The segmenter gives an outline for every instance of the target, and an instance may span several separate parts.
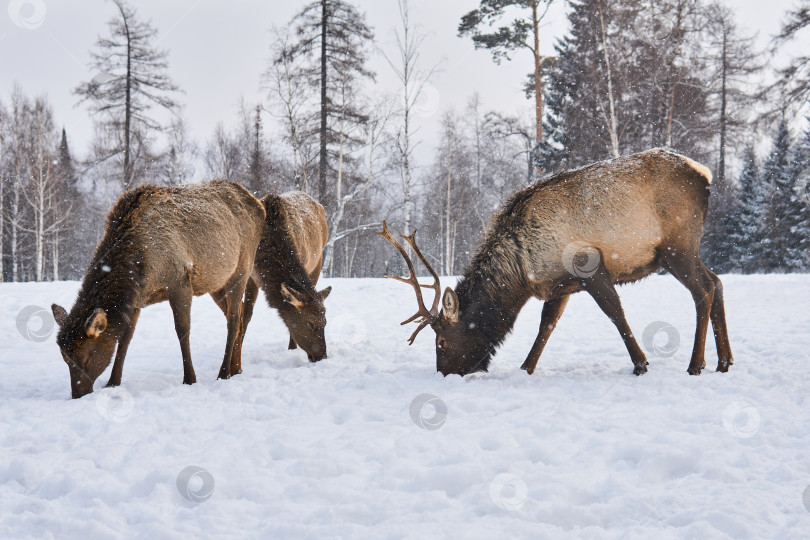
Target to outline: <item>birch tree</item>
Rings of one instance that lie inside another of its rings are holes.
[[[404,234],[410,234],[413,211],[413,152],[420,141],[414,138],[419,128],[414,128],[414,113],[426,89],[440,64],[425,68],[420,55],[427,35],[411,22],[409,0],[397,0],[400,20],[400,27],[394,30],[396,49],[396,55],[392,57],[384,56],[397,78],[401,89],[399,114],[401,118],[401,125],[396,136],[396,148],[402,191],[402,204],[404,223]]]

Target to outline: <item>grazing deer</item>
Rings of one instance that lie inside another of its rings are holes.
[[[93,392],[93,383],[109,364],[117,343],[117,351],[108,386],[118,386],[121,381],[124,358],[142,307],[168,300],[173,312],[176,332],[180,342],[184,372],[183,384],[196,383],[189,345],[191,297],[209,293],[226,316],[228,333],[224,358],[218,378],[227,378],[240,371],[239,358],[232,354],[238,336],[244,290],[252,269],[264,222],[265,212],[260,202],[240,185],[225,181],[213,181],[209,183],[167,187],[144,185],[124,193],[108,215],[105,234],[92,258],[77,299],[69,315],[60,305],[52,305],[53,315],[60,328],[57,339],[62,355],[69,367],[73,399]]]
[[[262,201],[266,211],[266,220],[263,234],[258,248],[254,270],[246,290],[240,346],[251,318],[259,287],[263,288],[268,305],[276,309],[290,332],[289,350],[300,346],[306,352],[311,362],[316,362],[327,356],[324,334],[326,321],[324,301],[331,291],[331,286],[316,292],[315,287],[321,273],[323,249],[328,239],[328,228],[326,214],[323,207],[306,193],[294,191],[279,195],[269,194]]]
[[[414,321],[420,323],[409,342],[428,324],[436,333],[437,370],[446,375],[486,371],[496,348],[509,333],[523,305],[533,296],[544,301],[539,333],[521,369],[533,373],[541,353],[571,294],[585,289],[617,327],[631,357],[636,376],[647,371],[647,362],[628,325],[614,285],[636,281],[663,267],[670,271],[692,294],[697,312],[696,334],[688,373],[698,375],[705,366],[704,353],[708,323],[711,319],[718,355],[717,371],[726,372],[733,361],[727,332],[721,280],[700,261],[699,248],[709,197],[711,174],[707,168],[689,158],[661,149],[655,149],[555,175],[513,195],[494,218],[483,244],[453,291],[447,287],[442,298],[442,311],[437,310],[440,296],[439,279],[417,246],[415,235],[403,236],[433,277],[434,301],[429,311],[423,302],[420,285],[413,265],[405,250],[391,235],[386,225],[381,235],[404,256],[411,275],[397,279],[415,287],[419,312],[401,324]]]

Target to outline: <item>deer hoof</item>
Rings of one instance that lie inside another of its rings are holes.
[[[719,359],[716,371],[726,373],[724,372],[728,372],[729,367],[733,363],[728,359]]]
[[[643,363],[645,364],[635,365],[633,373],[637,376],[639,376],[647,372],[647,367],[645,367],[649,364],[647,362]]]
[[[532,375],[534,373],[535,369],[534,367],[531,367],[525,363],[519,368],[527,372],[528,375]]]
[[[702,367],[696,367],[698,368],[693,367],[689,367],[687,371],[689,375],[698,376],[700,375],[702,371]]]

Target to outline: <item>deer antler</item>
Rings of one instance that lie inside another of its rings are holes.
[[[434,280],[433,285],[419,284],[414,266],[405,249],[391,234],[385,221],[383,221],[383,231],[377,233],[395,247],[404,258],[410,273],[407,278],[386,275],[385,277],[412,285],[416,294],[418,306],[418,312],[400,324],[404,325],[412,322],[419,322],[418,326],[407,342],[412,345],[418,333],[426,326],[438,320],[438,306],[440,298],[440,282],[439,277],[423,255],[416,242],[415,236],[416,230],[409,236],[401,235],[408,243],[423,264],[427,268]],[[430,311],[426,308],[422,295],[421,288],[432,288],[435,292],[434,300]]]

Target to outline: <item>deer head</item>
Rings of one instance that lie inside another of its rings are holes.
[[[448,287],[441,296],[440,279],[419,248],[415,238],[416,230],[409,236],[401,235],[433,277],[433,285],[419,284],[413,263],[402,245],[393,237],[384,220],[383,231],[377,233],[395,247],[404,258],[409,271],[408,278],[387,275],[384,277],[410,284],[415,290],[418,307],[417,313],[401,323],[403,325],[416,321],[419,325],[408,340],[411,346],[420,331],[429,324],[436,334],[436,369],[444,375],[455,374],[463,375],[484,369],[474,359],[480,356],[476,352],[479,340],[460,321],[459,299],[454,291]],[[423,300],[421,288],[432,288],[435,294],[431,308],[427,309]],[[441,313],[438,305],[441,297],[442,303]]]
[[[316,362],[326,357],[327,353],[326,344],[324,335],[326,320],[324,301],[331,292],[331,286],[312,294],[308,294],[290,284],[282,283],[280,287],[284,306],[279,312],[296,344],[306,352],[311,362]]]
[[[115,350],[117,340],[109,327],[105,311],[99,308],[95,309],[87,318],[81,317],[70,317],[63,307],[53,304],[52,309],[55,320],[59,326],[60,330],[57,337],[57,342],[64,360],[69,368],[72,396],[75,400],[93,391],[93,384],[109,364]]]

